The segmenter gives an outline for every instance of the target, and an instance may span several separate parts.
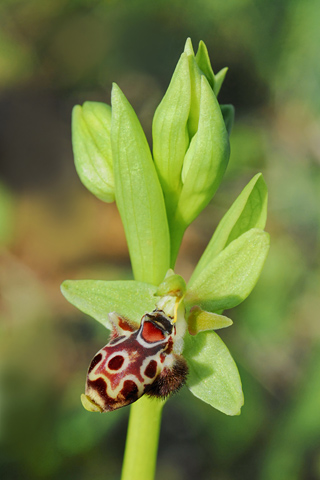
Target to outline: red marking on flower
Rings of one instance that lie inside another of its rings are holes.
[[[121,388],[121,393],[127,401],[128,401],[134,397],[136,397],[138,393],[138,388],[135,382],[131,380],[126,380],[124,383],[122,390]]]
[[[146,368],[144,373],[145,373],[146,376],[152,379],[153,378],[154,378],[157,372],[157,363],[155,360],[151,360]]]
[[[108,364],[108,368],[111,370],[119,370],[122,366],[124,361],[124,357],[122,355],[118,355],[109,360]]]
[[[121,329],[125,331],[129,331],[131,332],[133,331],[133,327],[126,321],[123,318],[119,317],[119,321],[118,324]]]
[[[171,337],[170,337],[167,343],[167,347],[165,351],[166,356],[167,355],[171,353],[173,349],[173,341]]]
[[[150,343],[157,342],[165,339],[165,336],[162,330],[151,322],[147,321],[144,322],[142,333],[142,338],[146,341]]]
[[[109,345],[112,345],[117,344],[122,340],[128,338],[124,335],[120,336],[113,336],[109,343]]]

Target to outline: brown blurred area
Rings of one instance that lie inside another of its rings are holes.
[[[270,191],[268,227],[273,244],[261,279],[249,299],[229,314],[235,325],[222,335],[240,367],[246,401],[241,417],[227,418],[191,396],[186,389],[167,404],[164,414],[157,479],[212,479],[311,480],[320,478],[320,425],[318,409],[320,404],[319,291],[319,194],[320,186],[319,93],[320,63],[318,58],[320,6],[316,0],[282,0],[275,2],[228,0],[222,3],[205,0],[192,1],[58,0],[2,0],[0,7],[0,407],[0,477],[6,480],[119,478],[128,412],[127,408],[102,417],[85,412],[79,402],[89,361],[107,340],[107,331],[67,303],[58,290],[63,279],[131,279],[130,264],[123,230],[115,204],[105,204],[92,196],[80,183],[73,165],[70,128],[72,107],[87,100],[110,102],[111,83],[118,83],[134,107],[150,142],[152,116],[167,86],[188,35],[196,48],[200,38],[206,42],[215,72],[227,65],[229,70],[219,98],[221,103],[232,103],[236,109],[236,122],[231,137],[232,152],[227,175],[213,201],[186,233],[176,270],[187,279],[224,213],[254,174],[262,170]]]

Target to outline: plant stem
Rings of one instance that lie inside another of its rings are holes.
[[[121,480],[153,480],[155,474],[161,419],[162,409],[165,402],[161,400],[151,399],[144,395],[142,398],[131,406],[123,464]]]

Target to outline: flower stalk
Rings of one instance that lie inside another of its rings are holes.
[[[158,446],[161,422],[162,410],[165,402],[161,400],[152,399],[146,396],[144,396],[130,407],[130,413],[122,472],[121,480],[152,480],[155,474],[156,468]]]

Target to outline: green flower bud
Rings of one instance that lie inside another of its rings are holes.
[[[196,57],[190,39],[188,39],[184,51],[178,63],[167,91],[155,114],[153,124],[153,154],[156,167],[164,194],[165,201],[171,237],[171,265],[173,266],[185,229],[211,200],[220,183],[229,159],[229,145],[228,132],[231,128],[233,112],[229,106],[224,108],[226,118],[225,121],[216,97],[222,83],[227,70],[221,70],[216,76],[213,72],[205,45],[201,41]]]
[[[110,134],[111,120],[111,107],[103,103],[97,102],[85,102],[82,107],[78,105],[74,107],[72,115],[72,141],[76,170],[83,184],[96,196],[100,199],[106,202],[113,202],[115,198],[114,191],[114,181],[112,157]]]

